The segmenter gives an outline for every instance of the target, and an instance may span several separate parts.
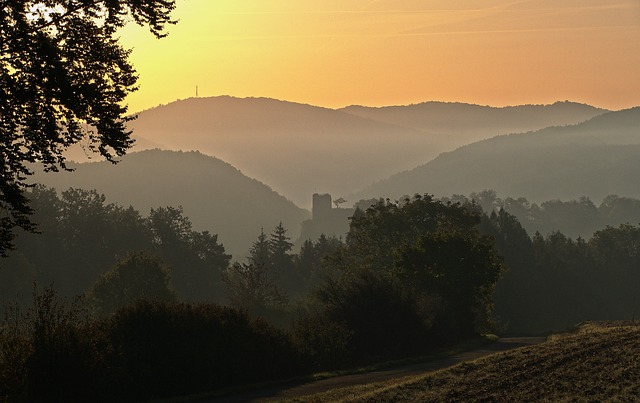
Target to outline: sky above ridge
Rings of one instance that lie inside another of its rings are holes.
[[[465,102],[498,106],[571,100],[610,109],[623,109],[640,104],[640,0],[539,0],[535,1],[475,0],[177,0],[176,17],[180,23],[169,27],[169,36],[159,41],[143,29],[130,25],[122,30],[121,39],[124,46],[133,49],[131,58],[140,76],[140,89],[127,99],[131,113],[194,95],[197,87],[200,97],[221,95],[268,97],[334,108],[355,104],[375,106],[408,104],[432,100]]]

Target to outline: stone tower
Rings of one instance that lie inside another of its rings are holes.
[[[314,221],[326,221],[330,219],[332,206],[332,199],[330,194],[322,194],[314,193],[312,203],[312,216]]]

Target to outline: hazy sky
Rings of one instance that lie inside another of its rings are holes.
[[[549,103],[559,100],[572,100],[612,109],[620,109],[640,105],[640,0],[541,0],[535,1],[477,0],[177,0],[178,25],[170,27],[170,36],[158,41],[141,28],[127,27],[121,32],[124,46],[133,49],[132,59],[140,75],[140,90],[127,99],[132,112],[193,96],[197,84],[200,96],[230,95],[242,97],[261,96],[331,107],[359,104],[376,106],[413,103],[431,100],[457,101],[501,106],[528,103]]]

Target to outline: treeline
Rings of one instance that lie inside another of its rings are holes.
[[[214,304],[156,302],[140,299],[107,316],[97,317],[89,315],[81,299],[60,299],[51,288],[35,291],[32,306],[22,312],[18,306],[8,306],[7,315],[0,329],[0,398],[4,401],[142,401],[227,388],[234,385],[280,379],[309,371],[310,366],[306,364],[289,335],[259,319],[250,318],[246,312]]]
[[[105,196],[96,192],[71,188],[58,194],[55,189],[37,185],[27,193],[35,213],[33,219],[38,225],[38,233],[20,232],[16,239],[16,249],[0,262],[0,295],[3,301],[18,299],[26,304],[30,301],[33,283],[44,285],[53,284],[56,292],[65,297],[85,294],[95,313],[109,313],[141,296],[156,300],[228,304],[245,310],[255,316],[264,316],[282,323],[291,320],[291,302],[305,297],[326,275],[322,262],[324,256],[336,250],[341,243],[338,239],[322,236],[314,241],[306,240],[298,253],[293,253],[293,244],[281,223],[270,233],[261,233],[247,254],[247,262],[233,262],[214,233],[194,231],[190,220],[184,215],[181,207],[154,207],[146,217],[132,207],[125,208],[117,204],[106,202]]]
[[[33,307],[21,316],[17,307],[9,312],[0,332],[0,373],[3,396],[11,400],[19,396],[38,401],[51,396],[59,400],[144,399],[182,394],[324,370],[345,367],[423,353],[491,329],[491,294],[503,266],[491,239],[478,231],[481,215],[459,205],[439,202],[426,195],[399,203],[381,202],[355,217],[345,242],[325,237],[304,244],[299,254],[291,253],[292,245],[281,224],[269,234],[261,233],[251,249],[247,263],[234,263],[219,273],[231,307],[207,303],[183,303],[172,285],[173,271],[151,250],[127,254],[88,287],[82,303],[66,305],[57,300],[51,290],[35,294]],[[284,330],[265,323],[260,317],[283,316],[293,319]],[[153,222],[142,217],[145,227]]]
[[[99,277],[111,269],[120,261],[126,259],[130,252],[145,252],[160,259],[163,265],[170,267],[172,286],[180,299],[186,301],[209,301],[222,302],[221,272],[227,268],[231,259],[217,239],[217,235],[204,231],[195,231],[180,207],[159,207],[151,210],[146,217],[132,207],[126,208],[113,203],[107,203],[105,196],[93,190],[69,189],[58,194],[55,189],[37,186],[26,193],[35,212],[32,220],[38,224],[38,233],[19,233],[16,240],[16,250],[11,252],[9,258],[0,262],[0,294],[7,298],[18,296],[24,300],[29,300],[33,281],[44,285],[53,283],[57,292],[64,296],[70,296],[86,293]]]
[[[495,312],[503,331],[521,333],[538,333],[569,328],[579,322],[590,320],[636,320],[640,314],[640,295],[637,290],[640,285],[640,225],[623,224],[616,227],[607,227],[594,233],[590,239],[578,238],[574,240],[557,231],[544,236],[537,231],[531,238],[515,216],[501,210],[491,214],[483,220],[482,231],[495,237],[496,245],[509,269],[498,283],[495,295]]]
[[[502,209],[515,216],[531,236],[537,232],[545,235],[559,231],[568,237],[575,239],[579,237],[586,239],[590,238],[593,233],[608,226],[616,226],[626,223],[640,223],[640,200],[632,198],[610,195],[605,197],[598,206],[586,196],[578,199],[565,201],[557,200],[549,200],[539,204],[530,202],[524,197],[514,198],[510,197],[500,198],[495,190],[483,190],[483,191],[471,194],[467,197],[460,195],[450,197],[443,200],[467,204],[473,201],[482,207],[487,214]]]
[[[213,233],[194,231],[179,207],[154,208],[146,218],[133,209],[110,204],[96,192],[71,189],[58,195],[54,190],[36,186],[30,193],[42,234],[21,234],[17,240],[18,250],[2,264],[3,296],[31,294],[33,277],[40,284],[51,284],[64,295],[83,295],[78,303],[62,304],[50,289],[35,294],[31,309],[20,315],[20,303],[9,309],[0,332],[0,394],[7,399],[41,400],[50,395],[59,400],[146,399],[177,395],[420,354],[487,332],[539,332],[565,328],[585,319],[633,319],[640,304],[636,291],[640,280],[640,227],[628,224],[598,230],[589,240],[569,238],[559,232],[530,236],[517,217],[500,208],[485,214],[480,204],[468,199],[457,202],[419,195],[399,201],[378,200],[355,212],[345,240],[323,237],[305,242],[297,254],[283,226],[258,234],[244,262],[233,262]]]
[[[640,297],[636,290],[640,282],[640,200],[610,195],[597,207],[586,197],[569,201],[552,200],[537,205],[522,198],[499,198],[495,191],[487,190],[467,196],[458,195],[438,200],[445,203],[458,204],[483,215],[479,230],[495,239],[495,245],[503,259],[507,270],[498,282],[493,298],[495,305],[495,320],[500,331],[510,333],[542,333],[554,330],[563,330],[585,320],[635,319],[640,316]],[[376,203],[376,200],[363,200],[357,204],[361,209]],[[585,234],[586,237],[565,235],[565,230],[570,233]]]

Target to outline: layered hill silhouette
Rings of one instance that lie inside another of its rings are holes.
[[[588,105],[565,101],[547,105],[527,105],[500,107],[494,107],[470,104],[441,102],[428,102],[404,106],[371,107],[357,106],[350,106],[340,110],[354,115],[400,126],[433,133],[439,135],[443,144],[451,149],[501,134],[531,131],[554,126],[580,123],[608,111]]]
[[[295,239],[299,231],[301,222],[310,217],[310,213],[300,208],[262,183],[246,176],[229,164],[218,159],[195,152],[179,152],[155,150],[150,150],[128,154],[116,165],[106,162],[73,164],[74,172],[63,172],[52,174],[37,173],[32,180],[60,190],[72,187],[97,190],[107,196],[107,201],[127,206],[132,205],[146,216],[151,208],[182,205],[186,216],[190,218],[196,230],[207,230],[218,234],[228,253],[234,254],[234,258],[243,259],[262,228],[268,233],[281,222],[288,230],[288,235]]]
[[[207,98],[190,98],[140,112],[137,119],[129,124],[138,143],[133,150],[156,148],[187,151],[196,150],[221,159],[240,169],[249,176],[258,179],[303,207],[310,207],[311,194],[328,192],[337,197],[348,194],[380,179],[429,161],[442,152],[450,151],[463,144],[509,132],[523,132],[553,125],[579,123],[604,111],[589,106],[567,102],[544,106],[524,106],[500,108],[454,103],[429,102],[424,104],[383,108],[350,107],[337,110],[265,98],[238,98],[224,96]],[[84,160],[84,153],[77,153],[72,158]]]
[[[146,142],[165,149],[184,150],[197,150],[221,159],[239,168],[246,174],[263,182],[301,206],[310,206],[312,194],[316,191],[344,194],[394,172],[415,166],[417,161],[422,161],[430,142],[420,132],[351,115],[330,109],[263,98],[250,98],[217,97],[213,98],[193,98],[154,108],[140,113],[138,119],[129,125],[143,148]]]
[[[531,201],[538,201],[554,199],[572,199],[587,195],[593,200],[598,200],[610,194],[639,198],[640,194],[637,178],[640,171],[640,107],[602,114],[578,125],[555,127],[519,134],[503,135],[461,147],[452,152],[444,153],[428,163],[409,171],[402,172],[369,187],[355,196],[360,198],[381,197],[397,198],[407,195],[426,192],[440,196],[449,196],[453,194],[466,194],[485,189],[494,189],[500,194],[515,197],[522,196]]]

